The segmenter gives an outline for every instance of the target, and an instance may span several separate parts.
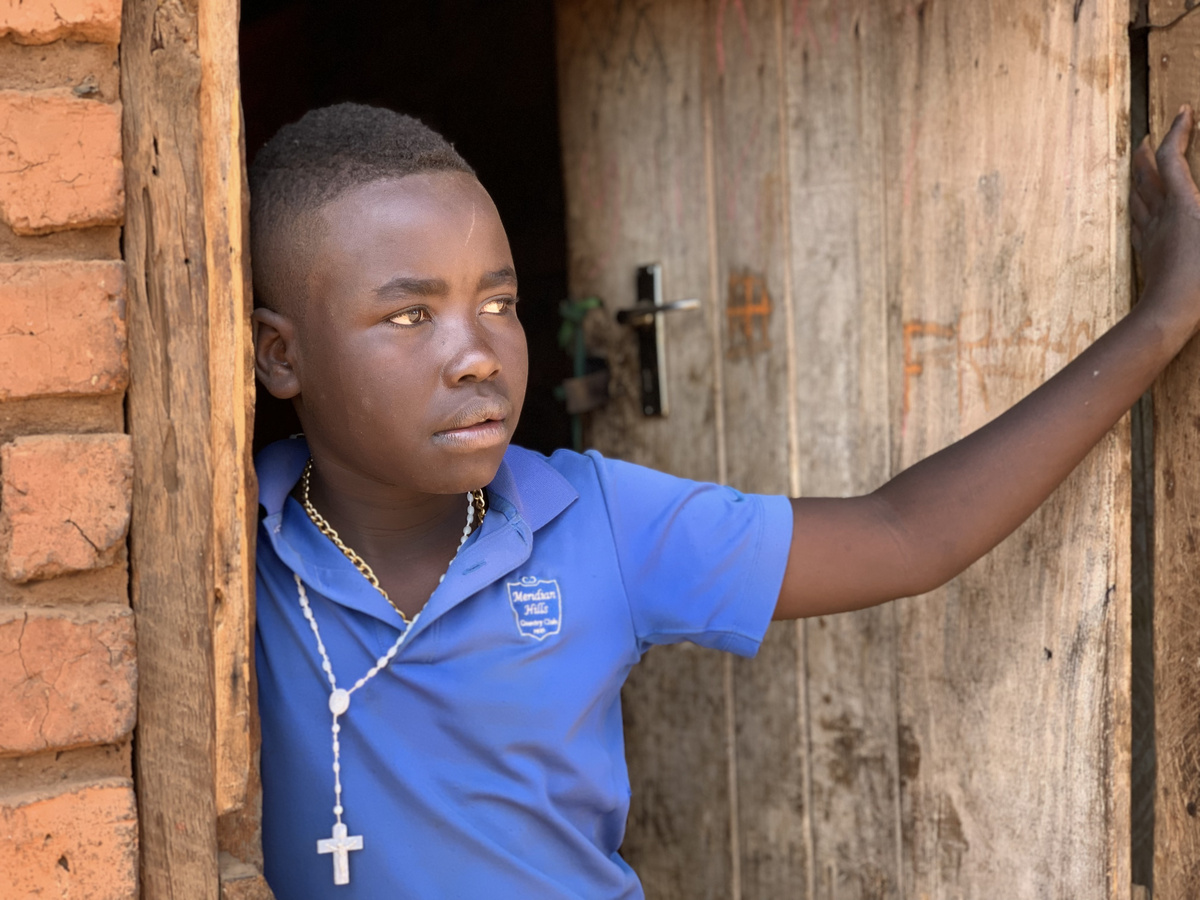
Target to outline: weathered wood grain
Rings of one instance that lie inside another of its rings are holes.
[[[259,867],[242,862],[223,849],[219,856],[220,878],[220,900],[274,900],[274,896],[262,875]]]
[[[246,185],[237,50],[238,0],[207,0],[199,5],[198,46],[201,59],[200,117],[206,264],[208,274],[210,422],[213,493],[214,636],[217,738],[216,786],[218,814],[243,807],[252,770],[257,767],[252,729],[253,569],[255,483],[248,435],[252,433],[254,377],[250,330],[251,294],[247,278],[248,190]]]
[[[572,295],[602,297],[605,307],[589,319],[589,344],[606,354],[613,372],[612,401],[592,422],[589,437],[607,452],[637,461],[652,461],[684,477],[717,478],[713,369],[707,310],[672,313],[663,317],[667,339],[667,374],[672,410],[667,418],[644,417],[640,407],[636,336],[632,328],[615,323],[615,311],[635,304],[635,274],[639,264],[662,263],[665,300],[698,297],[710,304],[703,120],[699,60],[700,22],[689,14],[687,3],[662,2],[646,7],[598,1],[559,4],[560,110],[568,204],[567,217]],[[695,440],[679,441],[679,434],[695,435]]]
[[[887,0],[713,0],[704,6],[702,116],[710,138],[710,260],[718,316],[705,337],[718,340],[712,418],[672,427],[676,443],[695,445],[716,436],[717,476],[750,490],[833,495],[862,491],[986,421],[1054,372],[1126,308],[1129,296],[1124,196],[1128,156],[1126,4],[944,5]],[[757,661],[732,663],[733,790],[704,802],[662,795],[664,808],[702,814],[733,805],[731,897],[1125,897],[1129,890],[1129,705],[1128,436],[1118,428],[1026,528],[948,589],[894,608],[773,629]],[[667,225],[666,206],[633,202],[615,220],[602,203],[584,216],[585,184],[568,176],[574,272]],[[598,106],[564,81],[564,143],[591,146],[619,125],[623,159],[647,158],[652,144],[628,122],[658,122],[652,105],[613,87]],[[672,765],[667,729],[638,733],[696,695],[663,674],[630,715],[631,756],[644,738],[657,765]],[[598,416],[594,434],[616,451],[670,469],[673,445],[619,406]],[[629,22],[671,10],[673,30],[658,32],[666,53],[695,40],[686,5],[559,2],[562,21],[582,8]],[[648,864],[677,881],[706,863],[660,826]],[[562,71],[578,68],[568,37]],[[715,679],[701,677],[706,701],[715,698]]]
[[[1129,294],[1125,198],[1128,152],[1126,4],[1049,5],[1023,1],[1004,4],[889,4],[895,78],[888,122],[889,288],[903,315],[892,370],[903,377],[892,439],[901,464],[910,464],[987,421],[1065,363],[1126,308]],[[1021,530],[947,589],[900,604],[900,732],[905,896],[918,897],[1127,897],[1129,893],[1129,648],[1127,434],[1118,428]]]
[[[705,89],[712,107],[717,271],[723,291],[721,316],[724,417],[728,482],[742,490],[793,495],[800,491],[795,394],[794,300],[789,262],[790,237],[783,4],[777,0],[749,0],[734,4],[718,1],[707,4]],[[741,896],[749,897],[785,896],[809,888],[811,847],[803,623],[778,623],[771,627],[755,660],[732,660],[736,738],[737,806]]]
[[[1146,16],[1149,24],[1158,27],[1167,27],[1178,21],[1191,12],[1195,7],[1195,0],[1135,0],[1145,5]]]
[[[638,6],[606,0],[559,0],[558,9],[560,110],[567,198],[571,293],[576,297],[600,295],[606,307],[589,321],[589,344],[605,354],[613,371],[613,399],[591,422],[588,442],[605,453],[650,465],[678,475],[710,481],[722,479],[719,368],[714,365],[715,292],[708,253],[710,225],[705,125],[700,67],[703,21],[684,0]],[[640,875],[649,896],[668,898],[721,898],[729,896],[734,867],[730,809],[729,702],[724,662],[719,655],[687,646],[654,649],[634,672],[623,694],[632,803],[623,854]],[[640,410],[636,337],[612,318],[617,309],[634,304],[636,267],[654,261],[663,265],[665,300],[701,297],[704,310],[665,315],[670,416],[647,420]]]
[[[778,0],[744,0],[740,4],[713,0],[708,5],[705,37],[706,91],[712,105],[714,152],[714,202],[716,217],[716,257],[720,290],[724,414],[729,482],[741,490],[774,493],[798,491],[793,384],[788,381],[794,366],[789,328],[792,294],[787,242],[787,173],[782,130],[785,126],[781,50],[782,8]]]
[[[820,0],[790,6],[786,22],[791,226],[790,260],[797,308],[795,333],[800,482],[805,495],[842,496],[869,492],[889,475],[888,311],[885,286],[884,91],[888,84],[886,40],[878,3]],[[895,610],[887,607],[807,622],[805,643],[812,793],[814,896],[821,898],[896,898],[900,896]]]
[[[136,768],[141,836],[141,885],[146,900],[181,896],[217,900],[217,869],[212,621],[213,567],[208,321],[209,305],[204,222],[199,97],[201,76],[195,3],[162,5],[135,0],[124,5],[121,59],[127,210],[124,247],[127,264],[131,378],[127,409],[135,459],[135,484],[130,543],[132,600],[138,627],[139,685]]]
[[[253,712],[252,633],[253,478],[249,456],[252,392],[245,261],[246,204],[238,90],[236,0],[204,0],[163,5],[133,0],[124,6],[121,63],[127,183],[125,251],[129,274],[129,314],[132,375],[128,406],[136,473],[131,541],[131,583],[139,636],[139,716],[136,759],[142,839],[142,896],[214,898],[219,894],[217,819],[222,813],[224,841],[249,866],[260,865],[256,731]]]
[[[213,631],[216,746],[216,796],[219,849],[257,873],[262,869],[259,755],[260,740],[254,670],[254,548],[257,486],[252,463],[254,388],[253,353],[249,318],[252,306],[248,252],[248,186],[246,181],[238,55],[239,0],[202,0],[198,12],[198,47],[201,59],[200,105],[205,224],[209,298],[209,361],[214,601]],[[268,890],[261,876],[237,881],[242,892],[252,883],[256,892]],[[230,891],[223,881],[223,896]]]
[[[1154,389],[1155,456],[1154,627],[1155,743],[1157,763],[1154,821],[1153,895],[1160,900],[1182,900],[1200,895],[1200,720],[1200,628],[1196,628],[1200,604],[1200,370],[1200,346],[1193,342],[1161,377]],[[1152,141],[1159,142],[1184,101],[1200,107],[1200,15],[1191,12],[1169,28],[1150,32],[1150,128]],[[1200,177],[1200,147],[1194,134],[1190,158],[1193,173]]]

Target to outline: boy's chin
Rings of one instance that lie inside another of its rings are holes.
[[[465,493],[489,485],[494,478],[502,463],[508,443],[483,452],[472,453],[467,457],[448,460],[430,481],[430,493]]]

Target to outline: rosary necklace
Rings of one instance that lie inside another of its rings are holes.
[[[310,519],[324,535],[330,539],[368,581],[388,602],[408,627],[415,621],[415,617],[411,620],[390,597],[371,568],[361,556],[343,542],[337,532],[320,513],[311,502],[310,495],[311,475],[314,461],[310,457],[303,471],[301,482],[303,506]],[[475,517],[481,526],[487,509],[484,491],[480,488],[468,494],[468,504],[474,506]],[[466,530],[463,540],[470,533]]]
[[[338,688],[332,665],[310,606],[304,585],[299,575],[294,573],[301,609],[314,634],[325,674],[331,689],[328,704],[332,717],[332,741],[335,802],[333,810],[336,819],[330,838],[317,840],[317,853],[332,854],[335,885],[349,884],[349,851],[363,849],[363,835],[348,835],[347,827],[343,822],[342,787],[340,777],[340,717],[348,711],[351,695],[362,687],[392,661],[420,616],[420,611],[409,620],[384,590],[368,564],[341,540],[337,533],[311,503],[309,492],[313,462],[310,457],[302,477],[303,504],[307,514],[320,531],[328,537],[397,611],[407,625],[390,649],[349,690]],[[486,506],[482,489],[467,494],[467,520],[454,555],[438,582],[442,583],[459,552],[471,533],[478,509],[478,523],[482,524]]]

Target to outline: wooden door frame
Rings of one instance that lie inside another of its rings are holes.
[[[1200,423],[1194,414],[1200,402],[1200,344],[1194,340],[1156,383],[1153,393],[1153,538],[1150,551],[1152,559],[1153,722],[1154,796],[1150,814],[1153,821],[1152,893],[1165,900],[1195,896],[1200,886],[1200,766],[1200,665],[1200,631],[1195,622],[1198,575],[1196,510],[1200,507],[1200,480],[1196,476],[1200,455],[1195,436]],[[1141,0],[1145,18],[1139,23],[1148,27],[1148,131],[1154,144],[1162,140],[1182,102],[1200,109],[1200,57],[1200,13],[1182,0]],[[1193,174],[1200,177],[1200,144],[1194,134],[1189,159]]]
[[[271,894],[261,876],[260,795],[253,659],[253,555],[257,504],[251,453],[254,390],[247,243],[248,212],[238,66],[239,0],[124,0],[120,56],[127,208],[123,246],[127,267],[131,378],[127,417],[136,461],[130,551],[132,601],[138,630],[139,693],[134,765],[141,832],[141,886],[144,898],[268,898]]]

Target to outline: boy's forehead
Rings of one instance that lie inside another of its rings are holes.
[[[431,226],[435,219],[450,220],[468,210],[474,210],[478,216],[487,213],[497,215],[490,196],[476,178],[466,173],[454,171],[437,171],[410,174],[399,178],[382,179],[355,186],[341,193],[322,208],[320,214],[328,225],[348,227],[402,225],[410,223]]]
[[[357,266],[363,276],[392,277],[391,267],[407,263],[427,263],[454,267],[480,265],[489,268],[512,260],[507,240],[494,203],[475,177],[461,172],[430,172],[371,182],[345,191],[318,211],[320,236],[313,261],[317,268]]]

